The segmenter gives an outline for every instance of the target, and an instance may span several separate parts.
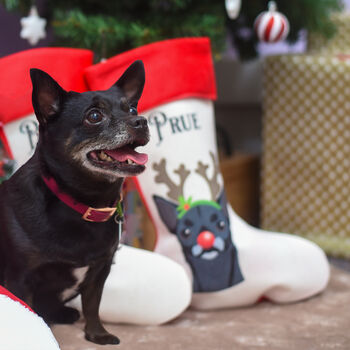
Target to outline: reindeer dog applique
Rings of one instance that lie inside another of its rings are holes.
[[[153,163],[153,169],[158,172],[155,178],[156,183],[165,183],[169,189],[166,195],[177,203],[169,201],[156,195],[152,196],[162,220],[170,232],[176,235],[180,243],[185,257],[193,272],[193,286],[194,292],[213,292],[228,288],[243,281],[238,259],[237,250],[232,241],[226,198],[223,190],[220,191],[220,186],[217,181],[217,176],[219,172],[218,166],[213,153],[210,153],[214,166],[214,175],[210,180],[207,174],[208,166],[199,161],[195,171],[206,180],[210,187],[212,199],[193,201],[191,197],[184,199],[183,189],[186,178],[191,174],[182,163],[174,172],[180,179],[179,185],[175,184],[166,172],[166,161],[163,157],[159,163]]]

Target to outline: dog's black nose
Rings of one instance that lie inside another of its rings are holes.
[[[141,116],[137,116],[137,117],[131,119],[129,122],[131,126],[138,129],[139,128],[143,128],[147,127],[147,120],[146,118]]]

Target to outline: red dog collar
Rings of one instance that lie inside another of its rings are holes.
[[[43,176],[43,180],[49,189],[63,202],[74,210],[82,214],[82,218],[87,221],[94,222],[104,222],[110,219],[114,214],[117,210],[119,216],[122,217],[122,213],[119,212],[121,207],[119,200],[118,206],[114,207],[97,208],[93,208],[86,205],[78,202],[72,197],[66,193],[62,192],[59,188],[56,182],[52,177],[48,178]]]

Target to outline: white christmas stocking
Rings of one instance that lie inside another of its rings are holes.
[[[100,310],[100,315],[103,320],[113,322],[124,322],[138,324],[160,324],[175,318],[187,308],[190,302],[192,293],[190,280],[181,266],[170,259],[159,254],[124,246],[116,254],[116,261],[106,282],[103,293]],[[16,169],[29,159],[33,152],[38,139],[38,124],[33,112],[31,99],[32,89],[29,76],[29,68],[40,68],[48,73],[66,90],[81,92],[87,91],[83,71],[92,64],[92,51],[63,48],[43,48],[25,51],[0,59],[0,103],[1,107],[0,116],[0,158],[1,154],[1,144],[6,147],[6,151],[14,160]],[[71,302],[77,308],[81,309],[81,303],[77,299]]]
[[[206,38],[185,38],[165,41],[145,46],[117,56],[87,70],[87,80],[91,89],[103,89],[108,87],[133,60],[142,59],[146,70],[146,85],[138,108],[148,117],[152,141],[146,147],[149,158],[148,169],[135,180],[156,228],[157,236],[155,251],[165,255],[182,264],[193,281],[193,292],[192,305],[197,308],[206,309],[253,304],[262,297],[278,302],[291,302],[309,297],[320,292],[326,287],[329,277],[329,266],[325,255],[319,247],[304,239],[290,235],[263,231],[250,226],[238,217],[226,201],[222,177],[219,170],[215,134],[213,100],[216,96],[214,75],[209,42]]]

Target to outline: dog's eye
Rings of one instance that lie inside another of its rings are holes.
[[[217,225],[220,230],[221,228],[221,230],[225,228],[226,225],[224,221],[222,220],[220,221],[219,221]]]
[[[190,236],[191,232],[190,228],[186,228],[182,231],[182,235],[184,238],[188,238]]]
[[[133,107],[130,107],[129,109],[129,113],[133,115],[137,115],[137,109]]]
[[[103,118],[102,114],[98,111],[92,111],[87,115],[86,120],[91,124],[96,124],[101,122]]]

